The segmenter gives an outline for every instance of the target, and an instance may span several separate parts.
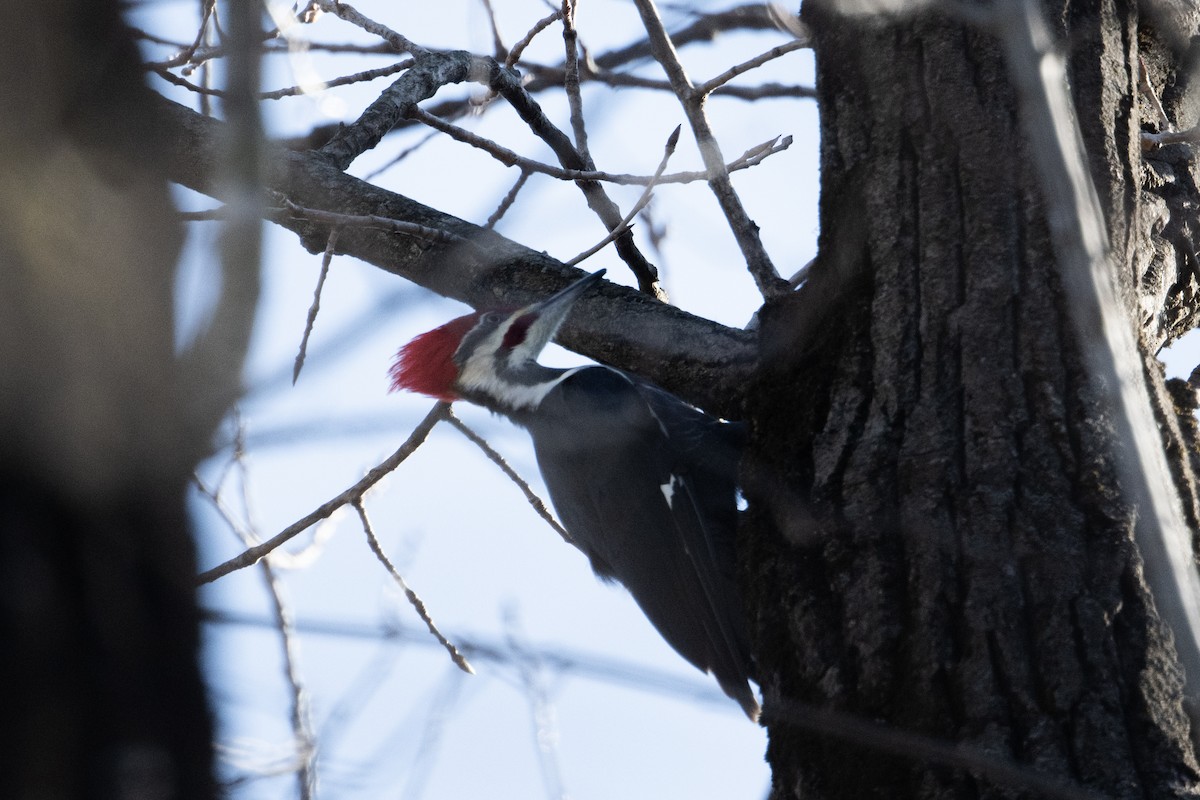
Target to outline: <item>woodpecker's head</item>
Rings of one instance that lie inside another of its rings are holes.
[[[536,358],[558,330],[575,301],[606,272],[602,269],[579,280],[547,299],[512,312],[474,312],[455,319],[414,339],[399,350],[390,371],[392,390],[406,389],[446,401],[453,401],[464,397],[515,410],[536,406],[561,377],[561,372],[537,365]]]

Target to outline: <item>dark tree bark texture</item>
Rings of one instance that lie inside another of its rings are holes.
[[[755,630],[776,798],[956,798],[1034,796],[983,774],[811,732],[796,721],[804,706],[832,709],[963,746],[963,753],[1010,761],[1115,798],[1194,796],[1200,788],[1172,638],[1155,614],[1133,538],[1136,511],[1123,497],[1115,463],[1122,455],[1109,411],[1082,363],[1055,267],[1042,204],[998,43],[988,34],[936,13],[902,17],[839,14],[835,3],[813,1],[802,11],[815,37],[822,141],[820,254],[808,285],[763,313],[763,354],[747,410],[755,433],[745,475],[751,513],[744,533],[747,599]],[[1124,301],[1150,349],[1185,330],[1179,318],[1146,312],[1151,228],[1146,219],[1148,172],[1139,147],[1138,8],[1129,2],[1061,3],[1047,9],[1068,49],[1072,90],[1108,225]],[[1154,309],[1185,302],[1192,268],[1160,238]],[[1158,51],[1159,79],[1175,85],[1180,53]]]
[[[0,797],[17,799],[118,798],[157,800],[212,797],[211,726],[198,667],[198,624],[194,601],[195,568],[184,491],[192,466],[208,446],[209,431],[189,429],[174,369],[173,281],[181,234],[163,174],[150,165],[155,144],[146,132],[150,101],[133,40],[122,25],[118,2],[46,0],[7,16],[0,56],[0,687]]]

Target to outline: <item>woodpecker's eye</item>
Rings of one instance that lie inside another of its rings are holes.
[[[515,348],[524,342],[529,328],[536,319],[536,315],[532,314],[524,314],[516,319],[505,332],[502,345],[504,348],[509,349]]]

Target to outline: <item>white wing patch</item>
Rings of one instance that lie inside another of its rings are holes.
[[[673,507],[673,499],[677,485],[681,482],[677,475],[671,475],[667,483],[659,485],[669,509]]]

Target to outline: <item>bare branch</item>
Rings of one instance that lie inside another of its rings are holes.
[[[294,152],[271,148],[266,187],[302,206],[332,203],[331,209],[349,215],[375,215],[434,228],[474,243],[487,254],[481,261],[476,248],[435,242],[426,245],[409,237],[369,228],[343,229],[338,250],[447,297],[479,307],[501,303],[517,307],[541,298],[580,277],[548,255],[344,173],[317,152]],[[566,346],[607,363],[645,376],[684,399],[719,415],[737,418],[756,350],[756,334],[722,325],[648,299],[634,290],[609,284],[577,305],[559,338]],[[186,187],[220,198],[225,188],[215,180],[224,124],[164,98],[157,98],[154,117],[169,176]],[[312,252],[319,252],[326,246],[329,226],[286,215],[275,221],[293,231]]]
[[[772,83],[765,83],[757,86],[737,86],[723,85],[717,86],[711,91],[712,95],[752,101],[769,98],[812,98],[816,96],[815,89],[810,87]],[[581,72],[581,79],[615,87],[630,87],[673,92],[673,87],[669,81],[597,68],[594,64],[585,64]],[[536,78],[527,88],[532,91],[545,89],[544,83],[562,83],[565,71],[560,67],[524,64],[525,69]]]
[[[360,481],[298,520],[267,541],[246,550],[237,556],[200,574],[197,579],[199,584],[209,583],[232,572],[253,565],[279,547],[320,520],[327,518],[337,510],[364,496],[367,491],[391,472],[420,447],[436,424],[446,419],[449,412],[449,403],[437,403],[397,451],[367,473]]]
[[[414,63],[413,59],[406,59],[387,66],[367,70],[335,78],[312,85],[299,85],[286,87],[261,93],[260,98],[266,100],[272,100],[299,95],[310,95],[317,91],[324,91],[332,88],[364,82],[368,82],[378,78],[392,75],[412,67]]]
[[[451,410],[447,410],[446,421],[482,450],[485,455],[502,470],[507,477],[517,485],[534,511],[548,523],[567,544],[575,544],[569,534],[551,514],[542,500],[533,491],[525,480],[508,464],[506,460],[481,437],[458,418]]]
[[[415,44],[399,33],[377,22],[366,17],[348,4],[334,0],[316,0],[314,6],[324,12],[332,14],[386,41],[398,52],[408,53],[418,58],[430,52]]]
[[[429,53],[422,51],[415,64],[382,93],[354,122],[341,128],[320,150],[342,170],[347,169],[359,155],[375,147],[390,130],[409,113],[417,103],[430,97],[443,86],[478,78],[480,71],[486,71],[486,60],[463,52],[447,53]],[[338,8],[349,8],[339,3]]]
[[[411,117],[457,140],[483,150],[507,166],[517,166],[524,171],[540,173],[560,180],[579,181],[583,180],[606,182],[621,185],[684,184],[708,179],[707,173],[702,171],[689,171],[656,176],[638,175],[587,170],[565,169],[527,158],[491,140],[454,125],[418,107],[411,112]],[[752,148],[725,168],[730,172],[754,166],[768,156],[785,150],[793,143],[790,136],[782,139],[778,137]]]
[[[446,650],[454,664],[467,674],[476,674],[473,668],[455,646],[438,629],[421,598],[412,590],[384,552],[374,532],[366,513],[361,496],[352,499],[351,503],[357,512],[369,545],[372,551],[400,588],[429,631]]]
[[[770,5],[759,2],[753,2],[715,13],[698,15],[693,22],[671,34],[671,38],[677,47],[699,42],[711,42],[722,33],[735,30],[758,30],[762,31],[779,30],[781,25]],[[653,46],[648,38],[598,56],[594,60],[599,67],[610,69],[641,59],[653,57]]]
[[[314,291],[313,300],[308,313],[304,330],[294,364],[292,382],[294,386],[304,365],[309,338],[314,326],[316,317],[319,311],[321,294],[336,247],[337,240],[340,233],[340,227],[334,227],[330,232],[327,245],[323,256],[317,284]]]
[[[525,184],[532,173],[530,170],[522,168],[518,178],[512,187],[506,194],[495,211],[490,215],[485,224],[485,229],[494,229],[495,226],[513,204],[518,194]]]
[[[514,73],[494,63],[487,76],[489,88],[503,96],[535,134],[547,144],[558,158],[561,165],[569,169],[589,169],[593,166],[575,147],[564,133],[554,126]],[[618,235],[615,241],[617,253],[637,278],[640,291],[661,300],[657,270],[644,256],[637,247],[630,231]],[[618,206],[611,200],[598,182],[585,180],[576,182],[590,207],[599,217],[609,231],[617,229],[623,217]]]
[[[575,266],[598,252],[616,237],[619,233],[629,229],[633,221],[650,201],[653,189],[675,150],[682,127],[678,125],[669,137],[665,147],[663,157],[654,175],[633,207],[623,220],[619,230],[612,232],[597,244],[565,263],[569,266]]]
[[[696,91],[702,95],[706,95],[740,75],[757,68],[770,61],[797,50],[811,48],[811,43],[806,40],[797,39],[774,48],[758,56],[740,64],[734,66],[719,75],[696,87]]]
[[[769,299],[789,292],[786,281],[781,278],[762,244],[757,225],[750,218],[733,188],[718,145],[704,110],[704,95],[696,90],[687,76],[663,24],[653,0],[634,0],[649,37],[654,54],[668,76],[683,107],[692,129],[709,174],[709,184],[728,221],[745,259],[749,270],[764,298]]]
[[[561,18],[563,12],[556,10],[538,21],[526,34],[521,40],[516,43],[505,58],[504,63],[506,67],[511,68],[519,61],[525,50],[539,33]]]
[[[298,666],[299,659],[294,619],[284,596],[283,585],[268,558],[258,562],[281,640],[284,677],[289,687],[291,699],[291,718],[293,738],[296,744],[296,765],[288,770],[296,773],[300,799],[312,800],[316,779],[315,767],[316,740],[312,729],[308,698]],[[194,483],[202,494],[212,505],[245,547],[253,547],[259,540],[252,521],[243,527],[221,498],[218,483],[216,488],[209,488],[198,476],[194,476]],[[239,425],[234,450],[235,454],[233,463],[239,468],[243,507],[249,517],[247,477],[243,455],[242,437],[244,432]]]
[[[387,170],[400,163],[436,137],[437,131],[430,131],[417,142],[404,149],[386,163],[366,175],[365,180],[371,181]]]
[[[500,33],[498,24],[493,6],[491,0],[481,0],[487,16],[493,40],[493,56],[498,59],[503,58],[507,51]]]
[[[575,0],[562,0],[563,39],[565,48],[564,75],[564,87],[570,111],[570,120],[575,140],[576,149],[587,168],[594,169],[594,164],[589,153],[586,127],[584,122],[580,86],[579,51],[578,33],[574,25]]]

